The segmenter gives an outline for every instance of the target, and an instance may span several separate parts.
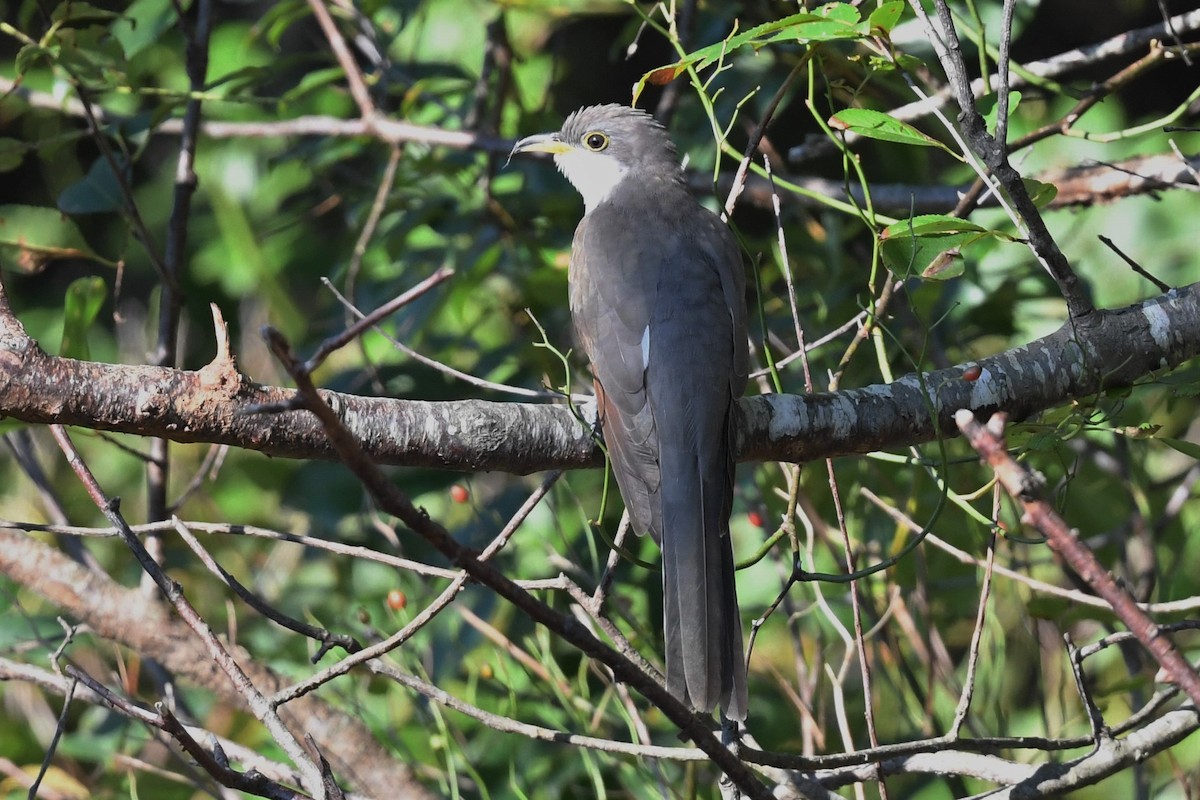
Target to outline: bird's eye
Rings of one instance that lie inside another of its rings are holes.
[[[584,146],[589,150],[596,152],[604,150],[609,144],[609,140],[606,135],[598,131],[593,131],[585,134],[582,139]]]

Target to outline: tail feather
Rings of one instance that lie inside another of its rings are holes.
[[[737,605],[732,547],[728,529],[728,515],[731,502],[733,465],[724,438],[700,440],[665,440],[660,452],[662,481],[664,627],[666,642],[668,689],[695,709],[710,712],[718,703],[728,718],[741,720],[746,717],[747,693],[740,618]]]

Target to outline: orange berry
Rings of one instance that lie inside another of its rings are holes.
[[[388,607],[395,611],[403,610],[407,604],[407,598],[404,592],[398,589],[394,589],[388,592],[387,599],[387,603]]]
[[[466,503],[469,499],[470,495],[467,488],[460,484],[454,484],[450,490],[450,496],[453,502],[458,503]]]

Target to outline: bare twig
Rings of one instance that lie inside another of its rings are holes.
[[[219,747],[211,751],[200,745],[183,724],[162,704],[158,704],[156,713],[147,711],[111,691],[85,673],[70,666],[68,670],[72,677],[87,686],[108,707],[152,727],[160,729],[172,737],[206,772],[225,786],[275,800],[305,800],[309,795],[299,793],[267,778],[253,769],[244,774],[230,768],[226,760],[220,753]]]
[[[910,3],[924,21],[960,107],[959,122],[963,133],[972,150],[982,159],[1008,195],[1025,229],[1030,249],[1059,286],[1072,320],[1081,321],[1095,311],[1088,288],[1077,275],[1051,235],[1019,174],[1008,161],[1006,147],[988,132],[976,105],[953,20],[945,0],[936,0],[935,5],[941,26],[940,30],[935,28],[917,1]]]
[[[1136,273],[1149,281],[1157,287],[1160,291],[1165,293],[1170,291],[1171,287],[1151,274],[1133,259],[1122,251],[1111,239],[1103,235],[1099,235],[1098,238],[1102,242],[1121,258]]]
[[[440,595],[411,620],[399,631],[383,640],[349,655],[337,663],[291,686],[281,689],[272,696],[271,703],[278,706],[311,692],[338,676],[346,673],[356,666],[395,650],[424,627],[456,597],[470,577],[466,570],[452,573],[453,580]],[[478,556],[481,561],[489,558],[505,546],[528,515],[538,505],[562,474],[556,470],[550,474],[522,505],[492,541]]]
[[[751,797],[769,800],[771,793],[742,762],[713,736],[703,717],[694,713],[667,691],[666,687],[655,681],[610,647],[599,641],[568,616],[558,613],[523,589],[488,562],[480,560],[477,553],[454,540],[445,529],[416,507],[370,459],[320,394],[282,336],[269,329],[266,334],[270,348],[296,382],[305,406],[317,416],[343,463],[352,470],[380,506],[397,517],[459,567],[586,655],[602,661],[619,680],[629,683],[653,703],[698,746]]]
[[[169,578],[130,529],[118,509],[119,503],[106,497],[99,484],[73,444],[65,428],[59,425],[51,425],[51,431],[73,470],[95,504],[120,534],[143,569],[149,574],[180,616],[197,635],[215,664],[221,668],[245,700],[253,713],[267,728],[275,739],[302,772],[307,788],[320,800],[325,797],[322,773],[243,671],[204,620],[189,603],[178,584]]]
[[[309,0],[308,4],[311,9],[344,73],[352,96],[359,108],[362,118],[369,120],[376,116],[376,110],[362,73],[343,37],[322,0]]]
[[[306,363],[305,368],[310,372],[314,370],[330,355],[397,310],[412,302],[454,275],[454,270],[449,267],[441,267],[428,277],[392,300],[382,305],[339,333],[325,339]]]
[[[1200,676],[1170,640],[1164,636],[1155,622],[1137,606],[1136,600],[1100,564],[1093,553],[1080,542],[1076,532],[1070,529],[1050,505],[1040,498],[1040,487],[1028,470],[1013,460],[1006,450],[1002,437],[1006,414],[994,414],[986,427],[977,422],[969,410],[960,410],[955,417],[960,429],[985,461],[996,471],[997,476],[1008,492],[1024,506],[1026,519],[1047,537],[1048,543],[1086,583],[1110,604],[1114,611],[1173,679],[1200,708]]]
[[[454,368],[425,355],[401,341],[378,329],[379,335],[384,336],[392,346],[411,358],[429,367],[470,385],[526,398],[555,399],[562,397],[558,393],[499,383],[481,378]],[[324,284],[349,314],[363,320],[366,315],[360,310],[344,295],[336,289],[328,279],[321,279]]]

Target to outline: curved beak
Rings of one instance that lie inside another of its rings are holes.
[[[557,132],[555,133],[539,134],[526,137],[516,142],[509,157],[519,153],[539,152],[558,155],[568,152],[572,149],[570,145],[561,140]]]

